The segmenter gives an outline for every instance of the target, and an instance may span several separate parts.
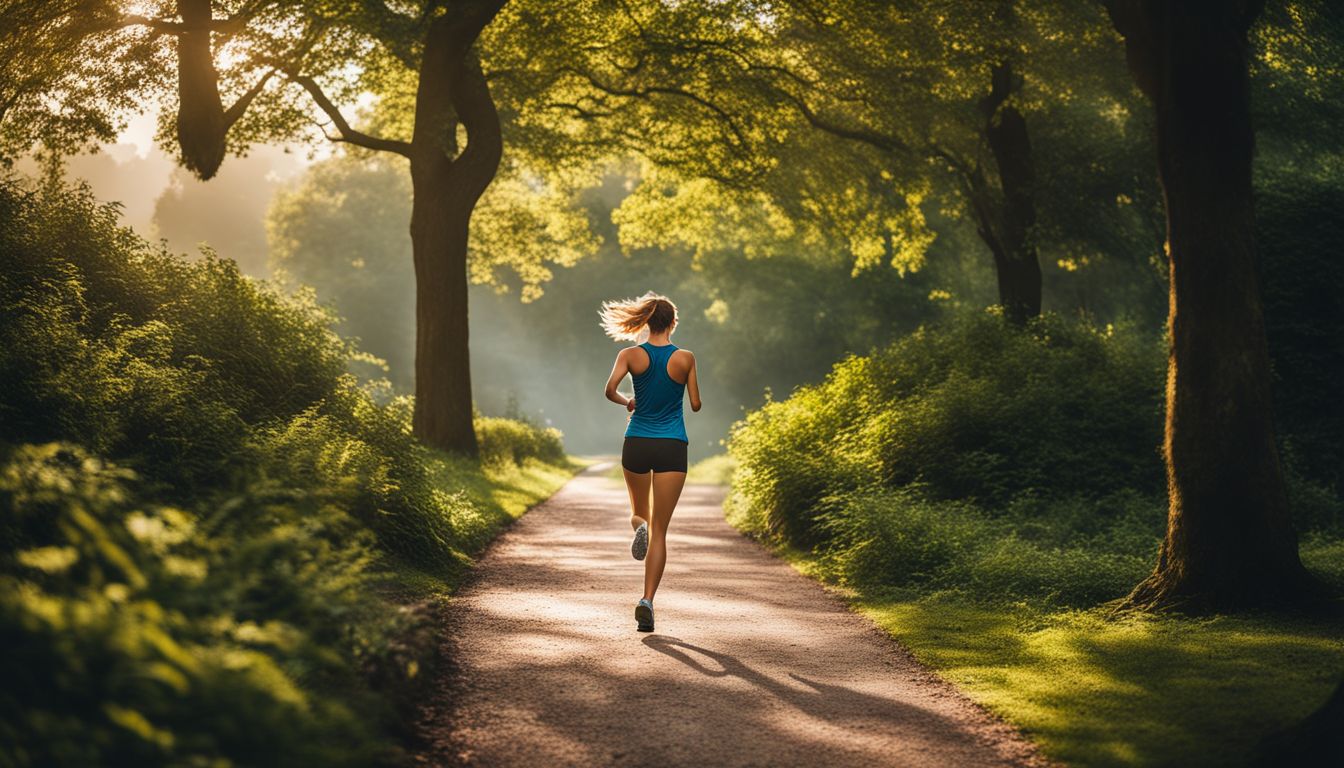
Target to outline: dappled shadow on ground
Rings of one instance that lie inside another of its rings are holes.
[[[637,634],[632,612],[642,584],[642,565],[629,558],[626,493],[589,471],[541,508],[526,517],[492,548],[451,610],[445,633],[446,650],[454,664],[425,718],[424,731],[431,746],[420,758],[425,764],[532,765],[606,765],[636,761],[657,765],[998,765],[1032,762],[1032,748],[903,654],[866,620],[849,612],[830,595],[731,530],[721,519],[719,487],[687,486],[669,532],[669,563],[656,602],[657,632]]]
[[[1326,699],[1344,670],[1344,623],[1336,619],[1312,621],[1279,617],[1159,618],[1139,616],[1109,619],[1098,612],[1071,612],[1051,615],[976,606],[946,598],[869,605],[868,612],[898,638],[909,637],[917,652],[992,708],[1012,713],[1014,720],[1053,745],[1053,755],[1069,763],[1204,766],[1245,764],[1263,737],[1304,717]],[[1301,692],[1315,690],[1320,696],[1303,696]]]

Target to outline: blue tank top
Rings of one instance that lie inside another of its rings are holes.
[[[682,405],[685,385],[677,382],[669,376],[666,369],[667,363],[678,347],[674,345],[654,346],[646,342],[638,345],[645,350],[650,359],[650,366],[641,374],[631,374],[634,387],[636,407],[628,423],[625,436],[668,438],[689,442],[684,425]]]

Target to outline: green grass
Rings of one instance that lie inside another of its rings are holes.
[[[530,459],[518,464],[508,462],[476,468],[464,460],[450,470],[456,487],[463,487],[476,509],[483,511],[485,518],[475,545],[459,560],[444,564],[443,568],[431,570],[400,560],[393,564],[392,577],[387,587],[402,599],[432,598],[445,599],[453,593],[466,575],[476,556],[507,526],[538,504],[546,500],[577,473],[595,462],[592,458],[567,456],[563,465]]]
[[[1344,673],[1344,620],[1309,620],[1260,615],[1201,619],[1173,616],[1108,616],[1104,610],[1059,610],[1019,603],[980,604],[958,593],[836,588],[851,604],[968,696],[1022,730],[1051,758],[1075,766],[1217,766],[1245,764],[1262,738],[1305,717],[1324,701]],[[1311,540],[1302,546],[1304,561],[1320,574],[1335,581],[1344,569],[1344,543]],[[798,548],[776,545],[774,551],[806,576],[821,579],[825,570],[817,557]]]
[[[951,596],[909,599],[859,598],[856,607],[979,703],[1023,729],[1052,758],[1077,766],[1142,765],[1233,765],[1245,763],[1264,737],[1304,718],[1327,698],[1344,670],[1344,622],[1293,621],[1272,617],[1218,617],[1207,619],[1138,616],[1110,619],[1098,610],[1045,613],[1014,606],[981,607]]]
[[[727,452],[705,458],[691,466],[688,470],[687,482],[718,485],[729,485],[732,475],[737,462]]]

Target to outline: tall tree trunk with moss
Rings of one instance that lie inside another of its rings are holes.
[[[418,84],[414,131],[409,153],[414,195],[410,228],[416,277],[416,392],[413,425],[415,434],[428,444],[441,449],[476,456],[479,450],[474,428],[469,348],[467,249],[469,225],[474,207],[496,174],[503,152],[499,117],[472,46],[484,27],[504,3],[499,0],[469,6],[467,11],[438,18],[427,35]],[[464,126],[468,144],[458,153],[457,124]]]
[[[1144,608],[1222,609],[1296,601],[1313,591],[1313,581],[1301,564],[1289,514],[1272,421],[1269,362],[1252,239],[1252,126],[1250,121],[1247,34],[1263,3],[1252,0],[1208,0],[1177,3],[1158,0],[1110,0],[1107,6],[1116,29],[1124,36],[1131,72],[1155,108],[1160,181],[1165,195],[1170,286],[1168,378],[1164,450],[1169,490],[1168,528],[1155,571],[1126,598],[1129,605]]]

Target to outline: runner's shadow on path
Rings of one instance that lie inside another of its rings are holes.
[[[801,688],[788,685],[756,671],[733,656],[698,646],[676,637],[653,635],[640,641],[647,647],[676,660],[709,677],[735,677],[757,686],[782,701],[815,717],[852,726],[854,718],[870,718],[889,727],[908,727],[912,725],[921,730],[936,730],[942,734],[961,729],[941,715],[922,707],[836,685],[820,683],[791,672],[788,677],[808,687]]]

